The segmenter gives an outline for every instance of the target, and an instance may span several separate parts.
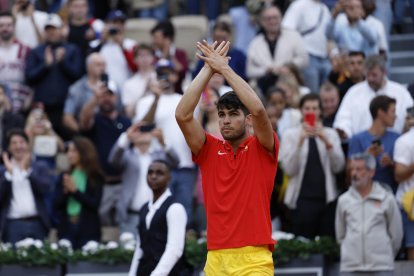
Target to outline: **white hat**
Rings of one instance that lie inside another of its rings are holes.
[[[50,27],[52,27],[59,28],[63,26],[63,23],[60,17],[56,14],[50,14],[47,19],[45,26],[45,28]]]

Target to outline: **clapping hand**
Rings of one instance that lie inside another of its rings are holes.
[[[63,177],[63,189],[64,193],[75,193],[77,190],[76,184],[74,183],[73,179],[70,175],[66,174],[64,174]]]
[[[217,42],[212,43],[214,44],[209,45],[204,39],[202,42],[197,42],[197,49],[201,51],[202,55],[198,53],[196,55],[198,58],[208,64],[213,71],[220,73],[227,67],[230,57],[226,57],[229,50],[230,45],[229,41],[225,42],[225,41],[221,42],[216,48]]]

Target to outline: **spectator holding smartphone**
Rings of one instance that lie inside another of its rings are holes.
[[[91,240],[100,241],[101,231],[101,227],[98,210],[102,195],[102,185],[104,182],[104,177],[100,167],[96,150],[90,139],[78,136],[68,143],[67,154],[70,165],[70,171],[62,175],[60,179],[56,190],[54,202],[55,208],[59,213],[58,235],[60,239],[67,239],[71,242],[74,249],[78,249]]]
[[[168,160],[172,164],[178,162],[172,150],[166,151],[162,130],[155,128],[155,124],[151,123],[139,122],[129,127],[125,132],[121,134],[117,141],[114,145],[109,156],[109,162],[115,167],[119,168],[122,172],[122,191],[116,205],[116,218],[121,228],[121,233],[128,232],[137,234],[137,229],[140,218],[139,214],[142,207],[145,203],[152,199],[152,192],[147,183],[146,173],[150,164],[154,160],[159,159]]]
[[[394,150],[394,146],[399,134],[388,129],[392,128],[396,119],[396,99],[384,95],[380,95],[373,99],[370,104],[370,112],[373,119],[373,122],[370,128],[353,136],[349,141],[348,158],[357,153],[367,152],[374,156],[377,162],[375,172],[373,179],[374,180],[387,185],[395,193],[398,186],[394,178],[394,163],[393,158]]]
[[[283,171],[290,177],[284,200],[285,204],[292,210],[292,234],[312,239],[317,236],[326,235],[334,236],[334,224],[335,200],[338,195],[336,184],[335,173],[341,172],[346,164],[339,137],[335,130],[322,126],[321,117],[322,108],[320,99],[317,94],[307,94],[300,100],[300,108],[304,120],[302,126],[288,129],[282,134],[280,158]]]

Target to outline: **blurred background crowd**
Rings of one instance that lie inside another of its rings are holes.
[[[348,164],[352,154],[367,152],[376,158],[376,166],[373,178],[392,194],[401,210],[405,238],[400,257],[414,260],[414,217],[412,213],[414,201],[414,86],[411,81],[414,74],[413,35],[414,2],[401,0],[259,0],[255,1],[181,0],[0,0],[0,137],[3,167],[0,176],[0,229],[2,240],[14,242],[29,237],[44,239],[51,229],[57,229],[58,237],[69,239],[78,248],[90,240],[111,239],[101,229],[115,229],[115,233],[137,232],[140,208],[153,197],[145,179],[150,161],[162,158],[169,161],[173,169],[169,189],[186,210],[188,218],[187,231],[203,236],[206,225],[200,174],[192,160],[191,153],[175,120],[175,109],[186,87],[204,65],[195,58],[196,41],[232,41],[229,65],[253,87],[262,100],[280,140],[279,166],[272,198],[271,211],[274,230],[281,230],[310,239],[324,235],[335,237],[335,213],[338,197],[348,189],[352,180]],[[215,101],[231,89],[221,75],[215,74],[204,91],[196,114],[208,133],[221,137]]]

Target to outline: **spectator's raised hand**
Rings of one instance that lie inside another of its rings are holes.
[[[377,158],[379,156],[383,153],[384,150],[382,146],[379,145],[374,143],[373,145],[372,143],[370,147],[368,147],[367,152]]]
[[[53,62],[53,54],[52,50],[50,46],[47,46],[45,49],[45,54],[44,52],[45,57],[44,55],[46,65],[50,66]]]
[[[3,152],[2,155],[3,163],[7,171],[11,174],[13,173],[13,166],[10,160],[7,152]]]
[[[393,160],[392,159],[388,154],[389,153],[384,153],[381,158],[380,161],[380,165],[384,167],[391,166],[395,165],[394,164]]]
[[[197,48],[202,52],[203,56],[199,54],[196,54],[198,58],[202,60],[206,63],[211,67],[213,71],[220,73],[228,66],[228,62],[230,58],[227,55],[230,45],[230,41],[220,43],[215,49],[214,47],[215,43],[209,45],[205,40],[202,42],[197,42]]]
[[[126,132],[127,134],[128,139],[132,144],[138,137],[139,139],[140,133],[141,135],[140,126],[143,124],[140,122],[137,123],[132,125],[128,128]]]
[[[58,47],[55,52],[56,60],[56,62],[60,62],[63,61],[66,51],[64,47]]]
[[[75,193],[77,190],[76,184],[75,183],[72,177],[68,174],[64,174],[63,179],[63,185],[64,191],[71,193]]]

